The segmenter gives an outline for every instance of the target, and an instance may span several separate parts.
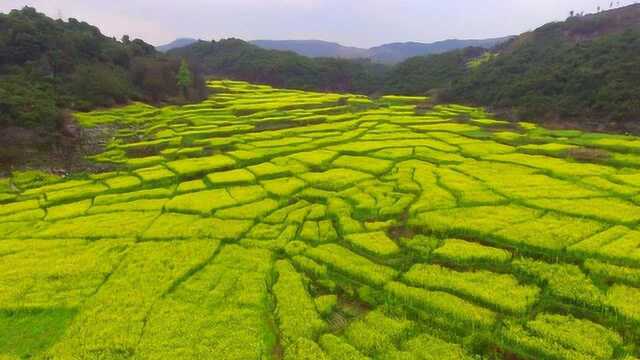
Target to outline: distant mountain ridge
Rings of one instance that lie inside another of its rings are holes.
[[[266,50],[291,51],[300,55],[313,58],[324,57],[346,59],[369,59],[376,63],[387,64],[396,64],[415,56],[422,56],[442,53],[468,47],[475,47],[489,49],[511,40],[515,36],[508,36],[499,38],[472,40],[445,40],[432,43],[408,42],[401,42],[385,44],[367,49],[363,48],[344,46],[338,43],[319,40],[257,40],[248,42]],[[192,38],[179,38],[168,44],[156,47],[157,51],[164,52],[190,45],[198,41]]]
[[[476,40],[447,40],[430,43],[410,42],[386,44],[368,49],[344,46],[337,43],[315,40],[256,40],[249,42],[255,45],[270,50],[292,51],[301,55],[309,57],[327,57],[351,59],[362,58],[370,59],[375,63],[392,64],[399,63],[411,57],[437,54],[468,47],[478,47],[488,49],[511,40],[513,36],[497,38]]]
[[[368,50],[360,48],[344,46],[338,43],[319,40],[255,40],[249,42],[264,49],[286,51],[292,51],[300,55],[311,57],[319,57],[342,58],[347,59],[364,58],[368,57]]]
[[[396,43],[387,44],[369,49],[370,57],[375,62],[389,64],[393,64],[402,62],[412,57],[444,53],[449,51],[472,47],[489,49],[513,39],[516,36],[505,36],[507,37],[473,40],[463,40],[453,39],[429,43],[412,42]]]
[[[162,52],[167,52],[173,49],[184,47],[192,44],[198,41],[197,39],[191,38],[179,38],[169,43],[164,45],[158,46],[155,47],[157,51]]]

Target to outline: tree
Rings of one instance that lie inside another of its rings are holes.
[[[25,127],[33,127],[37,126],[48,129],[56,129],[60,117],[60,113],[56,107],[55,92],[52,86],[45,82],[35,82],[29,75],[22,71],[18,71],[14,73],[5,75],[0,75],[0,126],[7,126],[11,125]]]
[[[183,59],[180,66],[177,76],[177,84],[181,89],[185,98],[187,97],[187,89],[191,86],[193,81],[191,72],[189,68],[188,63]]]

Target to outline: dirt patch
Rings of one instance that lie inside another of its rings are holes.
[[[605,160],[609,158],[610,156],[608,152],[604,150],[591,148],[576,148],[574,149],[569,149],[567,152],[567,156],[575,160],[585,162],[600,162]]]
[[[86,160],[87,156],[93,155],[102,152],[116,130],[114,127],[104,126],[88,129],[83,129],[71,119],[67,119],[58,130],[52,130],[40,128],[27,128],[12,126],[0,128],[0,177],[8,176],[12,171],[31,169],[39,170],[59,175],[83,172],[97,172],[109,170],[113,166],[96,164]]]
[[[397,240],[401,238],[412,238],[416,235],[416,231],[406,226],[397,226],[395,227],[391,227],[388,232],[388,234],[392,239]]]

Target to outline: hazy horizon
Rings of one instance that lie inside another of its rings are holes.
[[[393,2],[382,0],[357,0],[348,2],[335,0],[244,0],[226,1],[186,0],[179,4],[165,0],[144,0],[133,2],[114,0],[107,3],[95,0],[7,0],[0,3],[0,13],[30,5],[52,17],[66,19],[72,17],[99,27],[104,34],[120,38],[124,33],[159,46],[180,38],[197,38],[206,40],[233,37],[249,40],[320,40],[366,48],[392,42],[432,42],[450,39],[482,39],[514,35],[531,30],[547,22],[564,20],[571,11],[595,12],[598,6],[608,10],[611,1],[585,0],[516,0],[509,2],[490,0],[481,5],[471,0],[453,0],[446,2],[429,2],[417,0],[400,0]],[[635,1],[620,1],[620,6],[631,4]]]

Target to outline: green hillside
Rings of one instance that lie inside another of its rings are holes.
[[[199,41],[188,46],[169,51],[168,54],[178,58],[185,58],[194,64],[198,64],[204,73],[210,76],[221,78],[229,78],[280,87],[305,90],[370,93],[380,90],[387,70],[386,66],[372,63],[368,60],[352,60],[329,58],[309,58],[287,51],[268,50],[238,39],[224,39],[219,41]]]
[[[640,70],[640,5],[632,5],[627,7],[585,16],[573,16],[564,22],[550,23],[528,33],[523,34],[495,50],[493,56],[474,63],[468,53],[459,51],[431,57],[411,59],[395,68],[390,75],[387,91],[408,94],[421,94],[437,89],[442,97],[447,100],[487,106],[521,119],[525,118],[550,119],[560,123],[569,120],[579,124],[592,124],[596,127],[610,127],[618,130],[639,131],[638,122],[640,118]]]
[[[11,126],[46,128],[49,132],[60,127],[64,109],[86,110],[123,104],[133,100],[143,100],[149,102],[161,102],[180,96],[180,90],[175,81],[180,64],[179,60],[162,56],[150,45],[139,39],[131,40],[126,36],[120,41],[103,35],[98,28],[72,18],[66,21],[52,19],[30,7],[26,7],[21,10],[14,10],[7,14],[0,13],[0,128]],[[200,73],[194,72],[194,81],[188,92],[188,97],[194,99],[206,98],[205,85]]]
[[[388,96],[375,100],[359,95],[305,92],[232,81],[211,81],[212,96],[194,105],[157,107],[136,103],[121,108],[75,114],[84,127],[116,126],[120,129],[104,151],[91,160],[116,166],[114,171],[57,178],[22,172],[0,181],[0,355],[1,359],[479,359],[636,359],[640,354],[640,138],[575,131],[548,130],[531,123],[506,123],[478,108],[444,104],[425,111],[425,98]]]

